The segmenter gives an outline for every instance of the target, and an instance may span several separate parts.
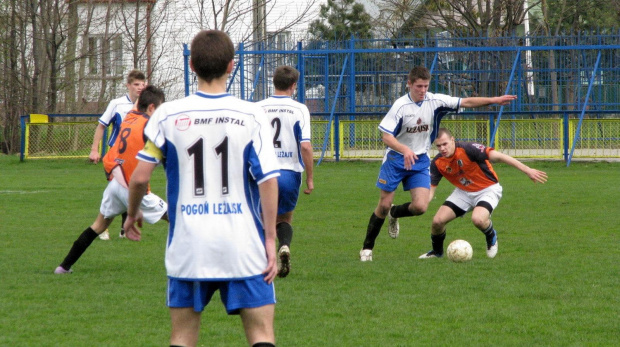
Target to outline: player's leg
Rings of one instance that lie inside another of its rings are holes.
[[[70,250],[60,265],[55,270],[55,274],[62,274],[71,272],[71,267],[73,266],[99,234],[106,230],[111,223],[114,217],[106,219],[100,212],[94,223],[89,227],[83,231],[73,244]]]
[[[432,250],[420,256],[421,259],[426,259],[436,257],[442,257],[444,252],[444,242],[446,235],[446,225],[457,217],[457,215],[451,207],[445,205],[441,205],[433,218],[431,230],[431,236]]]
[[[226,308],[228,315],[240,314],[248,343],[252,346],[261,343],[268,343],[275,344],[275,337],[273,324],[276,298],[275,293],[274,284],[265,282],[263,276],[257,276],[248,279],[223,282],[220,286],[220,297]]]
[[[275,337],[273,324],[275,312],[275,305],[273,304],[263,306],[254,308],[247,308],[241,309],[240,314],[247,340],[250,346],[257,346],[255,345],[268,346],[270,345],[275,346]]]
[[[292,219],[294,210],[298,200],[302,177],[302,173],[289,170],[281,170],[278,179],[278,209],[276,221],[276,230],[278,242],[278,256],[279,260],[278,269],[278,277],[286,277],[290,271],[290,250],[293,234]]]
[[[199,337],[201,318],[201,312],[195,312],[192,307],[175,308],[171,306],[170,311],[172,329],[170,341],[170,346],[196,346]]]
[[[429,160],[427,155],[419,157],[413,168],[402,173],[402,177],[403,189],[410,192],[411,201],[403,204],[391,206],[388,216],[389,217],[388,232],[391,237],[396,238],[399,234],[399,218],[416,216],[424,214],[428,208],[430,193],[430,187]]]
[[[394,191],[390,192],[381,190],[380,195],[380,199],[378,204],[370,218],[367,228],[366,236],[364,241],[362,250],[360,252],[360,261],[372,261],[372,251],[374,247],[376,239],[379,234],[388,212],[395,195]]]
[[[490,258],[494,258],[496,255],[498,250],[497,233],[490,218],[493,208],[488,202],[482,201],[473,209],[472,216],[472,222],[485,236],[486,241],[487,245],[487,256]]]
[[[276,221],[276,228],[277,238],[279,242],[278,251],[279,264],[278,271],[278,276],[283,278],[289,274],[291,265],[291,254],[290,250],[293,234],[292,219],[293,215],[293,211],[278,215]]]
[[[122,215],[121,230],[120,228],[119,238],[125,238],[125,231],[123,226],[124,226],[127,216],[127,212],[124,212]]]
[[[494,258],[496,255],[498,250],[497,233],[493,225],[491,218],[492,213],[499,203],[502,195],[502,187],[498,183],[477,193],[475,205],[472,214],[472,222],[485,236],[487,247],[486,253],[489,258]]]
[[[418,258],[423,259],[435,258],[442,257],[444,252],[444,242],[446,235],[446,225],[457,217],[461,217],[470,210],[473,204],[473,200],[466,192],[459,189],[455,189],[438,210],[433,218],[431,229],[431,237],[432,249],[426,253],[423,254]]]

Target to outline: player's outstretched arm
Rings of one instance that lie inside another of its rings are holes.
[[[492,150],[489,154],[489,159],[494,162],[499,161],[505,163],[514,167],[518,169],[524,173],[535,183],[545,183],[547,180],[547,175],[545,172],[535,169],[531,168],[514,158],[510,156],[495,150]]]
[[[461,99],[460,107],[469,108],[473,108],[491,105],[496,104],[503,106],[507,105],[514,100],[517,99],[517,95],[501,95],[503,96],[491,97],[470,97]]]
[[[265,281],[270,284],[275,279],[277,272],[276,247],[276,223],[278,196],[278,187],[277,178],[274,177],[263,182],[259,186],[259,191],[261,203],[263,223],[265,230],[265,246],[268,263],[266,268],[263,273]]]
[[[312,145],[309,141],[301,143],[301,154],[305,169],[306,179],[306,188],[304,191],[305,194],[311,194],[314,188],[313,179],[313,164],[314,166],[313,157],[313,152]]]

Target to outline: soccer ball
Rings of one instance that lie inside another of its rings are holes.
[[[454,262],[465,262],[471,260],[473,255],[473,250],[471,246],[467,241],[463,240],[454,240],[448,245],[447,250],[447,258]]]

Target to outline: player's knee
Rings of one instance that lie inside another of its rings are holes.
[[[428,206],[428,204],[421,202],[412,202],[409,206],[409,210],[412,214],[416,215],[420,215],[424,214],[427,210]]]
[[[443,228],[445,225],[445,223],[440,219],[436,216],[433,219],[432,223],[432,227],[434,230],[437,229],[443,229]]]
[[[488,226],[489,223],[487,218],[483,218],[479,216],[472,216],[471,220],[474,225],[475,226],[480,230],[485,230]]]

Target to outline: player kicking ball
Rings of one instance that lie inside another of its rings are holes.
[[[111,148],[104,158],[103,163],[109,182],[103,194],[99,214],[91,226],[84,230],[74,243],[63,261],[55,270],[54,274],[66,274],[72,272],[71,268],[88,248],[93,241],[107,229],[116,216],[124,214],[128,207],[128,182],[138,162],[136,155],[144,146],[145,141],[143,131],[150,117],[158,106],[163,103],[165,99],[164,94],[161,90],[153,86],[148,86],[140,95],[137,104],[137,110],[130,111],[125,117],[120,128],[120,138]],[[141,201],[141,208],[146,222],[153,224],[161,219],[167,220],[167,204],[161,198],[149,191]]]
[[[439,152],[432,161],[430,168],[431,182],[430,197],[431,201],[440,180],[444,177],[456,187],[439,209],[433,219],[431,231],[432,250],[421,255],[420,259],[438,258],[443,256],[443,245],[446,235],[446,225],[456,218],[464,215],[472,209],[472,223],[485,235],[487,247],[486,253],[489,258],[495,258],[498,248],[497,233],[490,218],[492,213],[497,206],[502,196],[502,188],[491,162],[502,162],[518,169],[524,173],[535,183],[545,183],[547,179],[547,173],[531,168],[510,156],[478,143],[456,142],[449,130],[445,128],[440,128],[434,143]]]

